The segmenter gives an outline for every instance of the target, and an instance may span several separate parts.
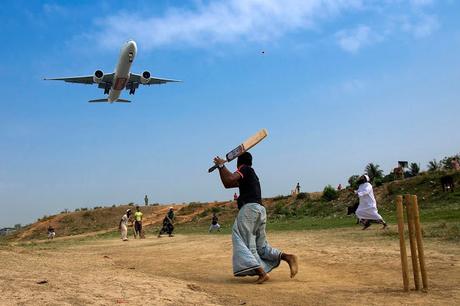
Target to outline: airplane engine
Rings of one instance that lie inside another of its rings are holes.
[[[142,74],[141,79],[142,80],[140,80],[142,84],[148,84],[150,80],[151,76],[151,75],[149,71],[144,71]]]
[[[102,82],[102,81],[104,74],[101,70],[97,70],[97,72],[96,70],[93,76],[93,80],[95,83],[99,83]]]

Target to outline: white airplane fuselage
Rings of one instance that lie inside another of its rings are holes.
[[[125,87],[129,81],[130,75],[131,66],[133,62],[137,52],[137,44],[133,41],[129,41],[124,44],[121,50],[120,55],[114,74],[113,82],[108,95],[108,102],[111,103],[115,102],[119,98],[122,91]]]

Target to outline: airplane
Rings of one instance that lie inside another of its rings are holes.
[[[137,51],[137,46],[134,40],[130,40],[122,46],[117,66],[114,73],[105,74],[100,70],[96,70],[93,75],[85,76],[54,78],[46,78],[43,80],[61,80],[69,83],[90,84],[96,84],[104,90],[104,94],[108,94],[107,98],[91,100],[87,101],[92,103],[99,102],[109,102],[107,103],[122,102],[128,103],[132,101],[119,98],[123,89],[129,90],[129,95],[134,95],[136,90],[140,84],[145,85],[163,84],[171,82],[182,82],[178,80],[153,77],[149,71],[145,71],[141,74],[130,73],[131,66],[135,58]]]

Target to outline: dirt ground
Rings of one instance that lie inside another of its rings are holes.
[[[151,236],[146,239],[125,242],[115,239],[60,244],[58,239],[55,244],[31,247],[7,247],[0,250],[1,271],[0,276],[0,305],[7,305],[259,305],[457,305],[460,300],[460,246],[456,243],[433,240],[425,240],[425,250],[430,290],[426,293],[412,291],[406,294],[402,290],[399,244],[397,239],[378,234],[379,229],[375,227],[365,233],[356,228],[335,230],[268,233],[271,244],[287,252],[297,253],[300,261],[299,273],[294,279],[290,279],[288,266],[284,263],[270,274],[272,279],[263,285],[254,284],[254,277],[236,278],[232,276],[231,257],[231,237],[227,235],[177,235],[173,238],[165,237],[159,239]],[[46,284],[37,284],[43,280]]]

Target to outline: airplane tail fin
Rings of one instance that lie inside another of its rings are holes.
[[[102,98],[104,99],[98,99],[90,100],[87,102],[94,103],[98,103],[100,102],[105,103],[103,102],[107,103],[109,102],[107,98]],[[130,100],[122,99],[118,99],[115,101],[113,102],[124,103],[128,103],[132,102]]]

